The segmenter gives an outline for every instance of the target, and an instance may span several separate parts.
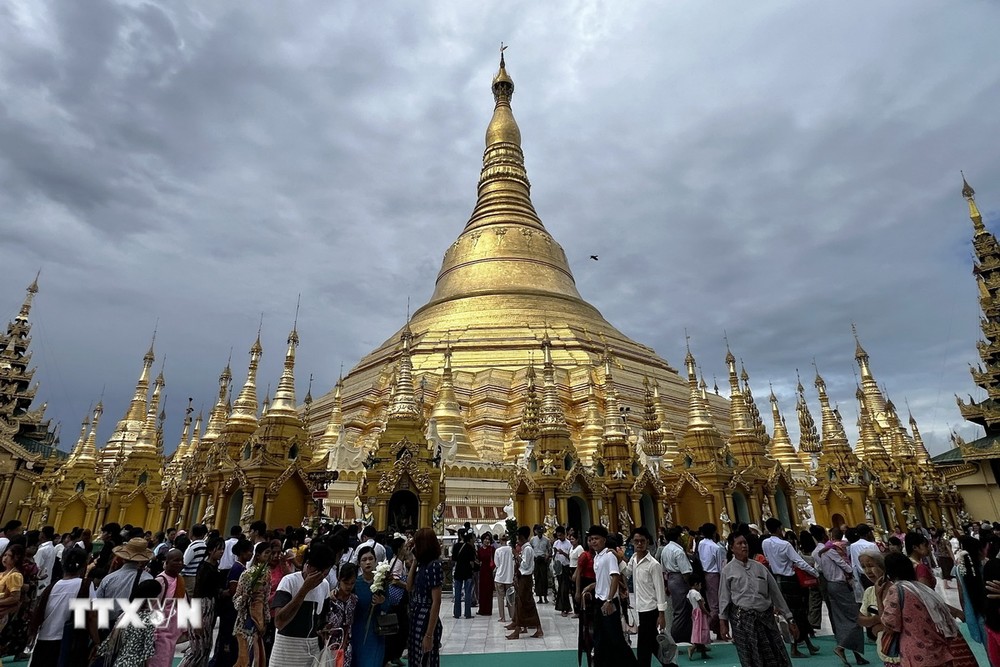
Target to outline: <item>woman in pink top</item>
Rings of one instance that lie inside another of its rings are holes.
[[[178,639],[182,633],[182,629],[178,627],[176,615],[171,612],[176,599],[183,599],[186,595],[183,579],[180,575],[183,565],[183,553],[177,549],[171,549],[166,556],[163,572],[156,577],[161,586],[160,601],[164,604],[163,611],[169,622],[155,630],[155,654],[147,660],[147,667],[171,667]]]
[[[885,559],[886,577],[877,584],[876,591],[881,619],[887,634],[893,632],[899,633],[899,659],[902,667],[977,667],[977,662],[954,621],[949,607],[934,591],[916,580],[916,572],[910,559],[900,554],[888,554]]]

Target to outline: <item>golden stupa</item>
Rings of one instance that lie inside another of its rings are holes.
[[[414,336],[411,357],[418,392],[445,442],[454,436],[457,447],[454,467],[467,469],[469,484],[449,480],[449,497],[469,496],[468,506],[506,504],[509,492],[505,482],[489,492],[473,471],[486,472],[490,464],[516,461],[526,445],[518,436],[529,364],[541,361],[543,340],[548,339],[559,399],[564,407],[571,438],[582,461],[589,465],[600,445],[605,417],[597,403],[594,388],[605,385],[604,354],[611,356],[619,405],[629,407],[634,422],[625,426],[637,431],[641,422],[644,378],[658,384],[661,418],[683,431],[688,412],[688,386],[671,365],[649,347],[634,341],[619,331],[579,294],[566,254],[541,221],[532,203],[519,130],[510,105],[514,87],[501,55],[500,67],[491,85],[496,105],[485,135],[485,148],[476,204],[460,235],[446,251],[431,300],[415,311],[407,326]],[[384,424],[384,415],[392,395],[402,330],[362,359],[334,390],[315,401],[311,408],[313,434],[322,433],[337,402],[347,442],[366,449],[374,444]],[[711,412],[724,424],[728,419],[727,402],[716,396],[709,396]]]

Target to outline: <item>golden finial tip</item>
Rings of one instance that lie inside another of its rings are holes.
[[[964,175],[964,171],[959,171],[962,177],[963,185],[962,194],[964,198],[968,199],[972,199],[975,195],[975,191],[969,184],[966,179]]]

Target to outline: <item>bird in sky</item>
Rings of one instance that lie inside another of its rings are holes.
[[[591,255],[590,258],[591,259],[595,261],[598,261],[598,255]]]

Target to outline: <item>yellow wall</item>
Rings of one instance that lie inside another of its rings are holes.
[[[997,487],[997,481],[994,476],[988,461],[980,461],[976,467],[980,468],[976,472],[961,478],[953,480],[957,487],[964,501],[966,510],[973,519],[978,521],[987,520],[994,521],[1000,518],[1000,491]]]

